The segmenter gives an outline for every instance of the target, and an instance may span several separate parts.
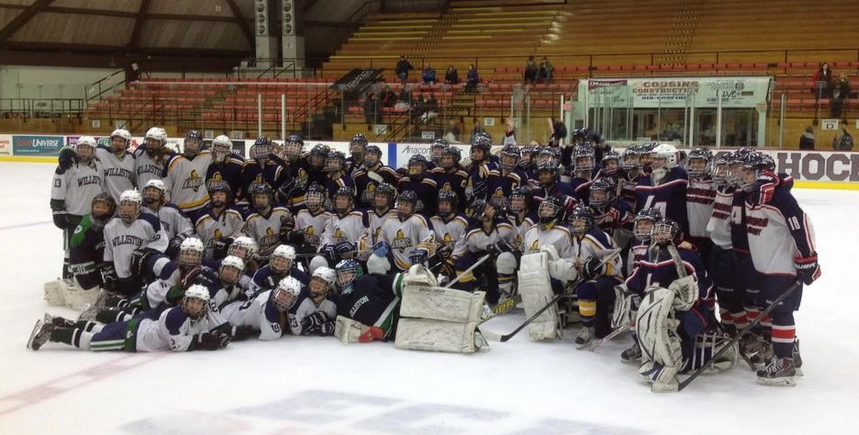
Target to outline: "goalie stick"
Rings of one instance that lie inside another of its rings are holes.
[[[740,331],[725,345],[717,352],[711,356],[712,357],[689,375],[686,379],[679,383],[678,391],[682,391],[686,387],[705,371],[711,361],[714,361],[729,349],[735,345],[743,336],[751,332],[752,328],[758,325],[774,308],[780,304],[795,291],[801,287],[801,282],[797,281],[790,287],[786,290],[768,306],[750,323]]]
[[[500,337],[499,341],[504,342],[508,341],[519,332],[531,323],[543,313],[559,301],[563,297],[568,294],[563,290],[544,306],[513,331],[510,333]],[[600,265],[603,265],[611,259],[620,253],[620,249],[616,249],[601,259]],[[576,286],[581,280],[582,279],[577,279]]]

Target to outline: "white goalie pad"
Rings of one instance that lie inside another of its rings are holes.
[[[615,297],[614,312],[613,310],[611,326],[613,330],[621,327],[630,325],[631,320],[630,315],[632,308],[633,293],[627,288],[626,284],[623,284],[614,286]]]
[[[552,290],[548,267],[549,260],[546,252],[523,255],[520,261],[520,269],[518,273],[518,283],[519,291],[522,297],[526,317],[529,318],[535,313],[547,305],[555,296]],[[557,306],[553,306],[545,311],[528,325],[530,337],[535,340],[554,339],[559,335],[558,324],[559,323]]]
[[[485,292],[479,291],[473,293],[460,290],[422,285],[416,285],[411,282],[403,288],[400,312],[401,317],[428,319],[449,322],[464,323],[479,322],[483,311]]]
[[[422,350],[457,353],[473,353],[479,350],[485,343],[476,333],[477,322],[464,323],[442,322],[434,320],[401,318],[398,324],[395,343],[395,348],[409,350]]]
[[[652,384],[652,392],[658,392],[677,391],[677,375],[682,368],[683,360],[680,339],[676,332],[681,321],[673,318],[673,306],[675,302],[675,292],[659,287],[649,290],[642,300],[636,317],[636,325],[638,332],[638,338],[642,353],[642,363],[639,369],[639,375]]]
[[[370,328],[359,322],[344,316],[336,316],[334,335],[345,345],[358,342],[361,335]]]
[[[87,290],[82,289],[74,280],[70,282],[60,279],[48,282],[44,284],[44,300],[51,306],[65,306],[77,310],[81,310],[85,305],[95,303],[100,290],[97,286]]]
[[[675,280],[667,288],[675,294],[675,300],[673,306],[674,309],[680,311],[687,311],[691,309],[698,297],[698,288],[697,281],[694,276],[689,275]]]
[[[413,265],[405,274],[402,281],[403,287],[410,286],[422,286],[437,287],[438,283],[437,278],[425,267],[421,265]]]

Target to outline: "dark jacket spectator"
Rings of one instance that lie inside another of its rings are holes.
[[[422,75],[422,79],[424,84],[431,84],[429,85],[435,84],[436,80],[436,72],[428,62],[423,71]]]
[[[402,84],[405,85],[408,79],[409,70],[414,70],[414,66],[405,58],[405,55],[401,55],[399,60],[396,66],[395,71],[397,75],[400,79]]]
[[[832,81],[832,85],[829,92],[830,100],[830,106],[831,116],[834,118],[841,118],[844,106],[844,105],[850,94],[850,85],[844,73],[841,73],[838,79]]]
[[[822,98],[827,98],[830,84],[832,80],[832,73],[827,63],[823,63],[813,77],[813,86],[812,91],[817,99]]]
[[[554,66],[549,62],[546,56],[543,56],[541,62],[539,66],[539,75],[538,80],[545,80],[546,84],[550,84],[552,79],[554,70]]]
[[[524,75],[524,80],[525,84],[532,84],[536,83],[538,76],[539,69],[537,64],[533,55],[527,59]]]
[[[363,106],[364,113],[365,117],[365,121],[368,126],[381,123],[381,110],[379,102],[376,95],[373,93],[368,93],[364,101]]]
[[[451,64],[445,73],[445,77],[444,84],[459,84],[458,71]]]
[[[467,92],[471,92],[475,91],[477,86],[479,82],[478,72],[472,63],[471,64],[467,73],[466,84],[465,89]]]
[[[813,131],[813,127],[808,126],[803,133],[800,138],[799,145],[799,150],[814,150],[815,144],[815,139]]]
[[[389,86],[385,86],[384,90],[382,91],[380,100],[382,104],[382,107],[393,107],[398,100],[397,94],[392,91]]]
[[[852,137],[848,131],[846,125],[842,124],[841,131],[837,134],[833,140],[833,149],[837,151],[851,151],[854,146],[854,141]]]

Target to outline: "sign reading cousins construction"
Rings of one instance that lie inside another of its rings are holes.
[[[691,105],[698,107],[716,107],[718,103],[717,93],[722,98],[722,108],[755,108],[759,103],[766,102],[772,79],[767,77],[682,77],[622,79],[591,79],[580,82],[579,94],[596,91],[611,94],[614,107],[624,107],[631,102],[634,108],[681,108]]]

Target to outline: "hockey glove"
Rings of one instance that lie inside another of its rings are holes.
[[[302,327],[302,335],[308,335],[313,334],[322,333],[322,329],[324,324],[328,322],[328,318],[327,314],[321,311],[317,311],[309,315],[304,318],[301,323]]]
[[[53,214],[53,221],[55,226],[60,229],[64,230],[68,229],[69,225],[68,216],[66,211],[54,211]]]
[[[282,184],[277,190],[277,195],[280,202],[286,204],[293,194],[296,186],[294,177],[287,181]]]
[[[139,248],[132,252],[130,267],[130,271],[134,276],[143,277],[146,272],[145,267],[149,259],[154,256],[160,254],[158,251],[150,248]]]
[[[181,283],[182,288],[185,290],[189,289],[195,282],[196,278],[201,274],[202,270],[200,266],[197,266],[186,272],[182,278]]]
[[[354,252],[355,248],[353,244],[349,242],[343,241],[344,242],[337,243],[334,248],[341,259],[346,258],[348,254],[352,254]],[[351,256],[348,257],[351,258]]]
[[[382,240],[376,243],[373,247],[373,254],[382,257],[386,257],[390,251],[390,247],[387,242]]]
[[[104,263],[104,266],[100,270],[105,289],[111,292],[116,292],[116,282],[118,278],[114,265],[111,261],[110,263]]]
[[[409,256],[409,260],[412,265],[418,265],[423,264],[427,260],[428,256],[427,252],[421,249],[415,249]]]
[[[232,341],[242,341],[247,339],[253,336],[255,332],[252,326],[234,326],[231,331]]]
[[[58,162],[59,165],[56,171],[56,173],[61,175],[67,170],[71,168],[76,161],[77,157],[75,152],[72,148],[66,147],[60,151]]]
[[[601,258],[597,257],[588,257],[583,264],[582,269],[582,277],[584,281],[588,281],[606,273],[606,264],[602,262]]]
[[[230,335],[218,332],[211,333],[204,333],[197,336],[197,341],[195,347],[196,349],[209,350],[211,351],[225,348],[230,343]]]
[[[338,261],[339,256],[336,250],[335,245],[329,245],[325,245],[322,251],[326,259],[333,263]]]
[[[442,264],[439,270],[439,275],[444,275],[452,279],[456,276],[456,273],[454,261],[451,259],[446,259]]]
[[[210,289],[218,288],[222,286],[219,283],[217,273],[214,269],[207,268],[201,270],[201,273],[194,278],[194,284],[202,285]]]
[[[284,234],[281,235],[281,242],[296,245],[303,245],[305,241],[305,235],[303,231],[297,230],[291,230],[293,231],[288,231]]]
[[[472,192],[472,198],[478,198],[485,199],[488,191],[488,181],[482,180],[473,185]]]
[[[804,284],[809,285],[819,278],[822,272],[818,263],[817,254],[815,253],[807,257],[795,257],[795,266],[797,270],[798,279],[802,281]]]
[[[170,240],[169,246],[165,252],[166,256],[173,258],[179,251],[180,246],[187,236],[183,234],[178,234]]]
[[[228,247],[232,244],[233,240],[232,238],[223,238],[214,241],[213,256],[214,259],[218,259],[225,258],[227,255]]]

